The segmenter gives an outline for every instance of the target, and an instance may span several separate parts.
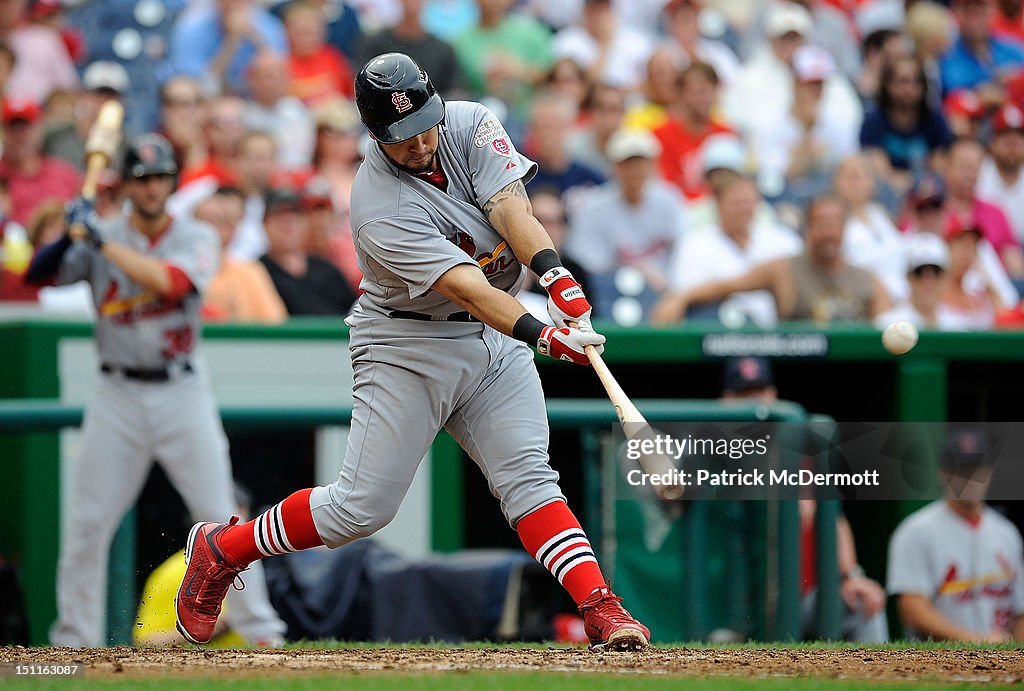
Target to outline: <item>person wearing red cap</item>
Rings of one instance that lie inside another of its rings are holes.
[[[946,205],[947,214],[970,219],[973,224],[996,250],[1009,276],[1014,279],[1024,277],[1024,256],[1004,213],[996,206],[977,197],[976,188],[985,151],[981,143],[974,139],[962,138],[954,141],[949,150],[943,175],[948,194]]]
[[[962,137],[979,138],[982,133],[982,127],[989,108],[973,90],[960,90],[947,95],[943,103],[943,108],[948,120],[950,129],[956,137]]]
[[[1012,103],[1007,103],[992,118],[992,135],[989,145],[989,155],[982,164],[976,189],[978,196],[998,206],[1005,214],[1018,241],[1024,243],[1024,166],[1024,110]]]
[[[20,223],[26,224],[40,203],[50,198],[62,202],[70,201],[77,194],[81,186],[80,174],[66,163],[56,158],[45,156],[42,152],[43,129],[42,114],[38,104],[34,101],[9,98],[3,102],[2,113],[3,131],[2,135],[3,155],[0,159],[0,174],[9,179],[12,204],[11,217]]]
[[[1005,307],[991,283],[984,280],[970,280],[970,273],[977,263],[979,243],[984,236],[972,219],[952,215],[944,233],[949,251],[949,277],[942,300],[950,325],[957,330],[989,330],[994,326],[996,313]]]

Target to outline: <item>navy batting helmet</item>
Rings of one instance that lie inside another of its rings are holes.
[[[373,137],[381,143],[390,144],[406,140],[430,129],[442,121],[445,114],[444,102],[435,89],[425,71],[410,57],[401,53],[387,53],[373,58],[358,73],[355,83],[356,102],[362,122]]]
[[[178,171],[172,146],[163,136],[156,134],[144,134],[132,140],[126,150],[122,168],[122,175],[124,179],[139,178],[152,175],[176,175]]]

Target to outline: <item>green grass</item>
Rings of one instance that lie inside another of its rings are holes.
[[[39,691],[58,691],[105,688],[151,690],[182,689],[200,691],[296,691],[337,688],[346,691],[454,691],[622,691],[689,688],[704,691],[727,691],[752,689],[758,691],[823,691],[832,690],[910,691],[918,688],[951,689],[974,688],[966,684],[924,684],[920,682],[888,683],[802,678],[759,679],[727,678],[640,677],[625,675],[604,675],[561,673],[474,673],[438,673],[419,675],[350,674],[343,677],[314,676],[271,679],[261,678],[243,679],[163,679],[102,681],[85,679],[18,680],[5,684],[5,688]],[[990,688],[1009,688],[1002,685],[985,685]]]

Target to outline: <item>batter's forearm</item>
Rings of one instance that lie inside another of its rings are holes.
[[[467,311],[478,320],[511,337],[515,323],[528,311],[514,297],[490,285],[480,268],[471,264],[461,264],[448,270],[433,284],[432,288]]]
[[[473,317],[506,335],[513,336],[513,328],[522,315],[527,313],[525,307],[514,297],[496,288],[491,287],[487,290],[482,290],[461,301],[453,300],[464,307]]]
[[[170,271],[165,263],[156,258],[145,255],[117,242],[106,242],[99,252],[121,270],[132,280],[145,288],[162,296],[167,296],[172,292],[173,286]]]

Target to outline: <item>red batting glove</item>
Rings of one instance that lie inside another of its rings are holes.
[[[592,331],[591,320],[592,308],[581,287],[568,270],[563,267],[557,267],[545,273],[540,279],[540,285],[547,291],[549,298],[547,305],[548,312],[555,325],[560,327],[578,323],[583,331]]]
[[[589,365],[589,360],[584,347],[592,345],[596,347],[599,354],[603,352],[604,348],[605,337],[592,331],[586,332],[576,328],[564,327],[559,328],[549,326],[544,328],[537,343],[538,352],[556,359],[569,361],[581,365]]]

